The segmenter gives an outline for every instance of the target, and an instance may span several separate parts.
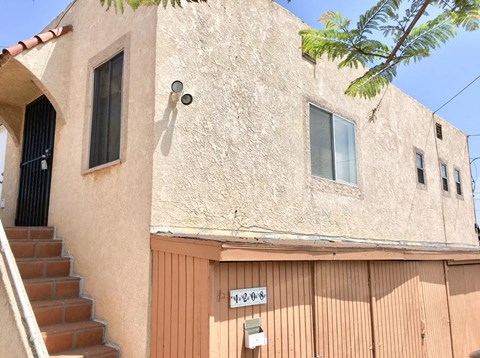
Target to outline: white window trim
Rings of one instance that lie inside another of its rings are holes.
[[[356,172],[357,182],[355,183],[348,182],[336,179],[331,179],[316,175],[312,173],[311,160],[311,147],[309,151],[310,159],[309,157],[310,169],[310,174],[312,177],[324,180],[331,182],[350,186],[355,188],[359,188],[359,170],[357,150],[357,125],[354,121],[347,119],[340,115],[316,104],[310,101],[307,101],[308,124],[308,128],[310,128],[310,106],[315,107],[332,115],[332,132],[333,158],[334,174],[336,178],[335,154],[336,148],[334,129],[334,122],[335,117],[350,123],[354,125],[354,134],[355,156],[355,168]],[[308,130],[309,136],[309,147],[311,142],[311,135],[310,130]]]
[[[464,191],[464,189],[462,183],[462,174],[460,169],[456,167],[454,167],[454,171],[453,180],[455,184],[455,192],[458,197],[463,197]],[[460,186],[461,194],[458,194],[457,185],[458,183]],[[458,172],[459,181],[457,182],[456,180],[455,173]]]
[[[440,163],[441,187],[441,188],[444,193],[450,193],[450,186],[448,172],[448,164],[442,161]],[[447,183],[447,190],[444,189],[443,183],[443,179],[446,179]],[[443,175],[443,167],[445,167],[445,178]]]

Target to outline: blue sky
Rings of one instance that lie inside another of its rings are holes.
[[[436,110],[466,85],[480,74],[480,31],[470,33],[460,32],[459,36],[434,52],[431,57],[418,63],[400,68],[394,84],[421,103],[432,110]],[[69,4],[71,0],[0,0],[0,6],[2,15],[0,25],[0,48],[13,44],[22,39],[28,38],[37,33]],[[448,105],[438,112],[439,115],[467,134],[480,134],[480,79]],[[315,27],[319,26],[318,19],[320,15],[329,10],[341,12],[345,16],[354,19],[375,1],[368,0],[362,1],[308,0],[294,0],[289,3],[285,0],[276,1],[300,18],[309,25]],[[480,157],[480,137],[471,137],[470,141],[471,157]],[[480,205],[480,184],[477,190],[479,199],[475,202]],[[472,174],[476,176],[476,169],[472,168]],[[480,160],[478,166],[480,181]],[[99,12],[103,10],[99,4]]]

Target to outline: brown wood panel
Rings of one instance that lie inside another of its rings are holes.
[[[421,295],[423,324],[424,338],[423,343],[426,357],[437,357],[452,358],[452,346],[450,336],[450,330],[448,306],[447,293],[443,262],[439,261],[418,262],[418,266],[421,283]]]
[[[447,266],[448,287],[450,306],[450,311],[452,330],[452,338],[454,354],[454,358],[459,358],[468,357],[472,352],[480,349],[480,265],[465,265],[461,266]]]
[[[185,358],[196,357],[205,358],[209,357],[209,261],[205,259],[156,251],[152,253],[152,324],[151,357],[162,358],[180,357]]]
[[[371,348],[372,342],[370,320],[370,300],[368,284],[368,266],[366,262],[333,261],[315,262],[315,285],[316,293],[315,302],[318,355],[324,358],[369,358],[373,356]]]
[[[420,287],[420,279],[418,271],[417,262],[404,262],[387,261],[383,262],[370,262],[371,288],[374,320],[373,324],[375,337],[375,358],[390,358],[423,357],[422,336],[422,325]]]
[[[157,320],[159,316],[159,294],[158,290],[159,286],[159,254],[158,250],[157,252],[152,252],[152,308],[151,317],[152,321],[151,330],[151,337],[158,337],[158,322]],[[158,339],[151,339],[150,352],[151,357],[157,357],[157,347]]]
[[[313,311],[308,311],[304,308],[312,305],[311,289],[305,291],[305,286],[313,287],[313,279],[311,270],[304,270],[305,263],[287,262],[265,262],[261,263],[243,262],[236,263],[225,263],[215,264],[211,280],[216,283],[214,298],[220,309],[210,312],[217,317],[210,321],[215,323],[210,328],[211,334],[222,337],[215,349],[210,349],[211,357],[248,358],[282,358],[313,357],[313,338],[312,317],[305,317]],[[229,290],[239,288],[267,286],[268,296],[267,305],[233,309],[229,308]],[[243,321],[253,317],[260,317],[265,332],[268,340],[268,345],[254,350],[244,349]],[[312,266],[308,262],[306,266]]]

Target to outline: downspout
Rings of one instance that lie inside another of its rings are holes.
[[[33,311],[22,280],[14,257],[7,239],[2,223],[0,222],[0,251],[6,268],[7,274],[13,287],[13,293],[15,297],[22,321],[23,327],[25,329],[32,353],[34,358],[48,358],[49,356],[36,321]]]

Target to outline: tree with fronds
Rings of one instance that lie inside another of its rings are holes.
[[[129,6],[135,10],[142,6],[156,6],[161,5],[165,7],[169,5],[176,7],[181,7],[181,0],[100,0],[102,6],[106,6],[107,10],[113,6],[114,8],[119,10],[123,13],[125,5]],[[197,3],[201,2],[205,2],[208,0],[184,0],[187,2],[192,2]]]
[[[379,94],[385,86],[389,84],[397,74],[398,66],[418,61],[429,56],[433,50],[455,37],[459,28],[471,31],[478,30],[480,19],[480,0],[408,0],[381,0],[360,16],[354,27],[352,22],[337,12],[328,12],[321,16],[320,20],[324,25],[324,29],[309,29],[301,31],[303,51],[314,58],[325,57],[330,60],[338,62],[338,68],[350,67],[355,68],[361,67],[366,69],[365,73],[351,82],[345,92],[347,95],[371,98]],[[433,7],[437,8],[435,17],[429,16],[427,10]]]

